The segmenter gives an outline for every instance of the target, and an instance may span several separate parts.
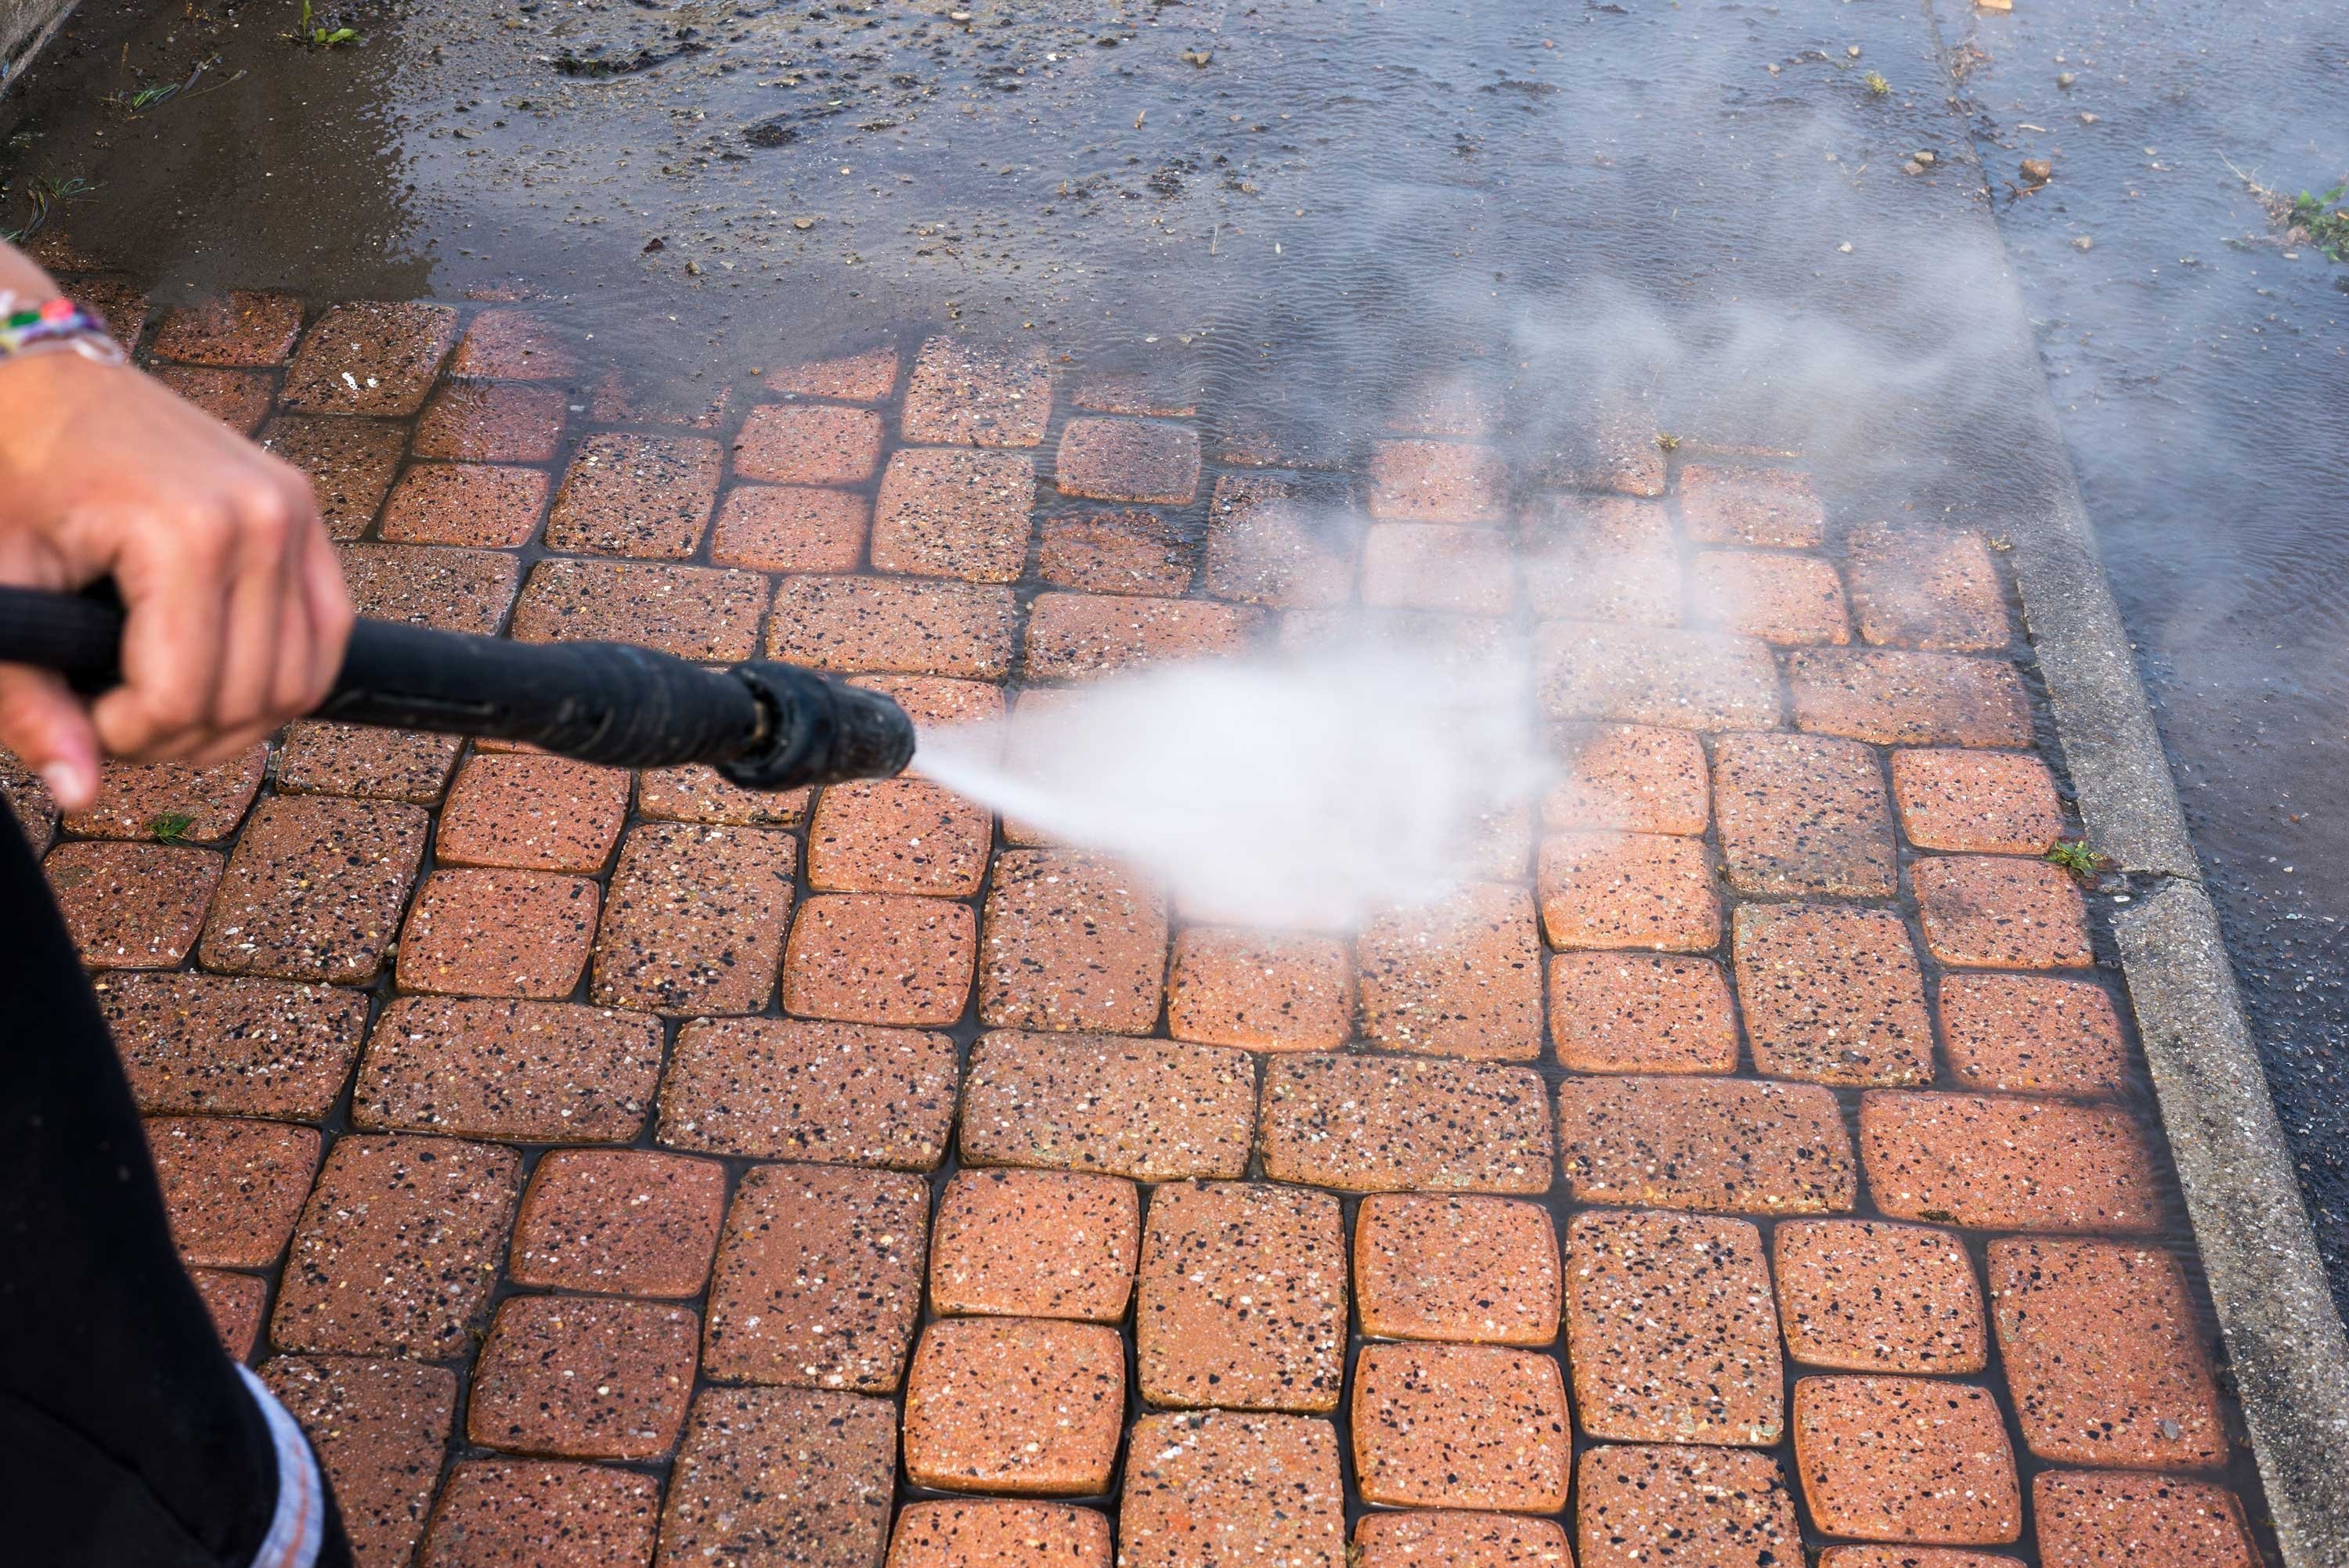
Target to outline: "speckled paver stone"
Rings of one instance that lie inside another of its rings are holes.
[[[1823,1087],[1682,1077],[1622,1077],[1567,1079],[1558,1086],[1559,1147],[1566,1181],[1575,1201],[1764,1213],[1815,1213],[1849,1211],[1857,1200],[1857,1173],[1849,1139],[1833,1093]]]
[[[1199,926],[1184,930],[1174,938],[1167,989],[1167,1032],[1175,1038],[1256,1050],[1334,1049],[1351,1033],[1354,1002],[1353,961],[1345,941],[1326,936],[1234,927]]]
[[[1259,1138],[1267,1178],[1356,1191],[1435,1191],[1540,1195],[1551,1185],[1553,1153],[1546,1096],[1538,1075],[1527,1068],[1490,1063],[1310,1054],[1274,1057],[1267,1067]]]
[[[2199,1319],[2177,1258],[2166,1250],[2105,1242],[2011,1239],[1991,1243],[1986,1263],[2000,1348],[2020,1428],[2033,1453],[2058,1463],[2150,1469],[2205,1469],[2223,1463],[2229,1449]]]
[[[1695,621],[1782,645],[1843,645],[1850,641],[1849,619],[1842,583],[1832,564],[1816,557],[1773,551],[1704,551],[1695,556],[1689,585]]]
[[[1868,1539],[1959,1544],[2003,1544],[2020,1538],[2023,1507],[2013,1455],[1997,1403],[1986,1389],[1939,1380],[1892,1377],[1806,1377],[1795,1382],[1794,1400],[1795,1465],[1813,1519],[1826,1533]]]
[[[1960,1094],[1871,1091],[1861,1097],[1858,1142],[1873,1198],[1888,1216],[1983,1228],[2060,1231],[2149,1232],[2161,1224],[2160,1201],[2149,1154],[2135,1122],[2124,1110],[2054,1102]]]
[[[178,763],[133,764],[109,760],[102,766],[98,800],[90,810],[66,817],[64,826],[75,834],[109,839],[149,840],[169,828],[171,841],[194,844],[218,843],[234,832],[262,782],[267,758],[266,746],[257,745],[226,761],[204,767]]]
[[[733,446],[733,470],[743,479],[796,485],[853,485],[870,479],[878,465],[884,433],[880,416],[867,409],[818,406],[761,405],[750,409]]]
[[[269,414],[272,397],[271,377],[265,372],[158,364],[149,370],[155,380],[187,402],[207,413],[240,435],[249,437],[258,430]]]
[[[916,356],[905,393],[901,425],[905,439],[922,444],[1016,448],[1040,445],[1050,420],[1054,377],[1045,348],[1035,342],[1006,350],[938,335],[925,342]]]
[[[1253,608],[1195,600],[1046,592],[1032,602],[1025,642],[1024,673],[1030,681],[1077,679],[1152,665],[1244,652],[1261,623],[1261,612]]]
[[[724,1213],[727,1173],[713,1161],[639,1150],[558,1150],[542,1158],[522,1199],[508,1271],[515,1284],[672,1299],[698,1295],[709,1274]]]
[[[314,797],[267,799],[255,810],[234,851],[211,906],[199,952],[204,967],[220,973],[363,984],[377,975],[396,931],[400,909],[421,861],[429,818],[414,805]]]
[[[1288,1568],[1345,1568],[1344,1515],[1336,1429],[1318,1418],[1210,1410],[1147,1416],[1130,1433],[1118,1522],[1121,1568],[1235,1568],[1271,1563]]]
[[[1867,642],[1944,650],[1991,650],[2004,647],[2011,638],[2004,593],[1988,545],[1980,534],[1932,526],[1899,529],[1881,521],[1853,529],[1846,541],[1851,595]]]
[[[1179,596],[1189,587],[1194,573],[1195,549],[1179,530],[1151,511],[1133,511],[1088,512],[1044,519],[1038,527],[1037,573],[1053,586],[1086,593]]]
[[[1794,1501],[1776,1456],[1750,1450],[1689,1445],[1619,1445],[1592,1448],[1579,1457],[1577,1477],[1577,1556],[1581,1568],[1785,1568],[1801,1560],[1802,1548]]]
[[[2094,984],[2033,975],[1954,975],[1943,978],[1939,995],[1943,1041],[1953,1079],[1964,1087],[1990,1090],[2093,1097],[2115,1094],[2127,1082],[2128,1055],[2112,997]]]
[[[454,1420],[458,1378],[448,1369],[409,1362],[326,1357],[280,1357],[260,1367],[261,1378],[306,1432],[329,1482],[360,1568],[397,1568],[407,1563],[422,1531]]]
[[[1565,621],[1543,624],[1537,635],[1537,679],[1543,708],[1552,718],[1594,720],[1700,730],[1767,729],[1777,725],[1781,713],[1777,664],[1767,644],[1723,634]]]
[[[325,1117],[359,1054],[368,1006],[365,995],[326,986],[190,974],[102,974],[93,978],[99,1006],[142,1111],[272,1116],[315,1120]]]
[[[367,530],[390,485],[407,440],[407,427],[398,422],[332,417],[280,416],[264,425],[257,438],[261,446],[301,469],[309,478],[321,519],[333,539],[353,541]]]
[[[870,503],[864,496],[815,487],[746,485],[731,487],[719,508],[709,551],[713,563],[767,572],[833,573],[853,571],[863,558],[869,527]]]
[[[1547,495],[1538,497],[1519,513],[1517,542],[1527,596],[1536,614],[1544,618],[1671,625],[1682,620],[1682,582],[1679,553],[1671,521],[1662,506],[1630,499]]]
[[[512,548],[530,542],[546,508],[550,486],[546,473],[533,469],[476,464],[426,462],[411,465],[401,475],[384,509],[378,537],[395,542],[479,548]]]
[[[776,792],[753,789],[729,783],[709,765],[695,764],[680,768],[643,771],[637,776],[636,808],[641,817],[658,821],[698,822],[717,826],[786,826],[798,824],[804,817],[812,791],[803,789]]]
[[[1844,1544],[1826,1547],[1818,1557],[1818,1568],[2019,1568],[2020,1560],[2007,1555],[1954,1548],[1899,1546],[1880,1544]]]
[[[1539,1054],[1541,1029],[1541,949],[1534,901],[1522,886],[1472,882],[1432,904],[1376,916],[1366,924],[1356,942],[1361,1030],[1365,1037],[1392,1048],[1475,1059],[1530,1060]]]
[[[2033,1495],[2037,1542],[2045,1568],[2254,1568],[2264,1560],[2252,1540],[2240,1500],[2229,1490],[2206,1482],[2162,1475],[2046,1470],[2033,1478]]]
[[[1490,528],[1409,522],[1381,522],[1369,528],[1363,541],[1361,593],[1365,603],[1493,617],[1507,614],[1514,596],[1514,554],[1506,536]]]
[[[627,834],[614,871],[595,955],[590,992],[597,1002],[675,1015],[757,1012],[772,995],[792,903],[798,842],[792,834],[764,830],[657,823],[641,824]]]
[[[1213,1407],[1326,1413],[1336,1408],[1342,1383],[1347,1327],[1347,1266],[1343,1221],[1338,1201],[1329,1194],[1257,1183],[1220,1182],[1162,1185],[1152,1196],[1143,1235],[1134,1331],[1142,1397],[1161,1407]]]
[[[1185,506],[1195,498],[1202,466],[1197,431],[1186,426],[1117,418],[1078,418],[1069,421],[1063,431],[1055,463],[1056,488],[1064,495],[1110,501]]]
[[[1111,1528],[1107,1517],[1096,1510],[1039,1502],[957,1500],[910,1503],[899,1511],[890,1545],[886,1568],[1109,1568],[1112,1559]]]
[[[2023,754],[1944,749],[1909,749],[1892,753],[1889,775],[1904,832],[1914,846],[1930,850],[2014,854],[2041,854],[2063,835],[2065,821],[2051,769],[2038,758]]]
[[[1932,653],[1804,648],[1790,654],[1786,664],[1796,728],[1886,745],[1917,747],[2025,748],[2033,742],[2029,703],[2015,668],[2005,661]]]
[[[1678,485],[1680,510],[1688,533],[1701,544],[1816,549],[1825,539],[1825,512],[1807,477],[1781,469],[1691,462],[1682,467]]]
[[[520,1158],[509,1148],[437,1138],[345,1136],[332,1146],[295,1235],[271,1325],[271,1342],[280,1349],[446,1358],[461,1352],[489,1297],[507,1236],[519,1185]]]
[[[709,1298],[703,1370],[710,1378],[891,1394],[900,1384],[920,1309],[926,1251],[928,1187],[917,1175],[823,1166],[757,1166],[742,1177],[729,1214]]]
[[[281,397],[285,407],[299,412],[396,416],[415,414],[456,338],[457,313],[449,307],[426,304],[363,302],[333,305],[314,324],[292,359]]]
[[[1359,1357],[1350,1417],[1357,1483],[1366,1502],[1544,1513],[1564,1508],[1571,1463],[1567,1394],[1557,1361],[1547,1354],[1492,1346],[1408,1344],[1366,1346]]]
[[[1784,1412],[1778,1327],[1761,1234],[1750,1222],[1648,1211],[1579,1213],[1568,1227],[1566,1252],[1566,1326],[1578,1420],[1585,1433],[1601,1439],[1770,1447],[1784,1434]]]
[[[407,997],[387,1004],[372,1030],[353,1095],[352,1120],[362,1128],[424,1131],[530,1141],[626,1142],[643,1128],[661,1068],[662,1040],[657,1023],[641,1015],[567,1003],[466,997]]]
[[[1553,742],[1560,763],[1558,775],[1542,801],[1542,818],[1548,828],[1609,829],[1639,832],[1691,835],[1702,833],[1711,820],[1709,772],[1702,742],[1686,731],[1646,726],[1566,724],[1556,727]]]
[[[1774,1238],[1777,1300],[1788,1353],[1801,1363],[1847,1370],[1917,1373],[1973,1373],[1984,1368],[1986,1349],[1983,1302],[1971,1261],[1956,1237],[1946,1231],[1875,1220],[1785,1222],[1776,1227]]]
[[[86,966],[122,969],[168,969],[179,966],[196,940],[222,873],[224,857],[211,850],[151,843],[67,842],[52,849],[42,867],[67,931]]]
[[[649,1302],[554,1296],[515,1296],[501,1305],[478,1357],[468,1401],[467,1438],[475,1444],[512,1451],[556,1457],[641,1460],[666,1457],[678,1439],[692,1390],[700,1319],[690,1307]]]
[[[690,438],[601,432],[585,438],[573,457],[546,521],[546,542],[560,551],[634,557],[680,558],[692,553],[707,527],[719,490],[723,454],[717,441]]]
[[[232,289],[224,294],[170,311],[159,326],[150,348],[155,356],[185,364],[233,366],[271,366],[285,362],[300,335],[304,304],[295,294]]]
[[[1551,1344],[1557,1335],[1561,1304],[1558,1242],[1550,1214],[1538,1204],[1469,1195],[1372,1194],[1361,1201],[1354,1230],[1355,1289],[1362,1333],[1372,1337],[1539,1346]]]
[[[874,501],[871,552],[877,571],[990,583],[1009,583],[1019,579],[1027,562],[1030,511],[1036,495],[1034,461],[1025,454],[949,449],[905,449],[892,455]]]
[[[956,1103],[957,1075],[955,1045],[945,1034],[864,1025],[770,1018],[693,1020],[679,1032],[662,1091],[659,1139],[667,1146],[720,1154],[919,1171],[936,1168],[944,1158]]]
[[[451,376],[531,380],[561,380],[574,377],[578,368],[563,334],[528,310],[492,307],[474,315],[450,365]]]
[[[1351,1557],[1358,1568],[1418,1568],[1423,1564],[1444,1564],[1447,1568],[1569,1568],[1572,1560],[1566,1532],[1556,1521],[1516,1515],[1455,1511],[1410,1511],[1364,1513],[1356,1525]]]
[[[440,865],[486,866],[593,874],[607,864],[626,813],[630,776],[625,771],[549,756],[489,753],[470,758],[458,772],[439,820],[433,851]]]
[[[1204,548],[1206,591],[1215,597],[1277,608],[1295,608],[1341,603],[1350,596],[1362,528],[1352,517],[1345,495],[1266,475],[1225,475],[1215,481]]]
[[[249,1362],[258,1346],[269,1282],[256,1275],[207,1268],[189,1268],[188,1273],[224,1351],[233,1361]]]
[[[1095,1496],[1108,1489],[1123,1429],[1125,1400],[1125,1356],[1119,1332],[1106,1326],[1019,1317],[940,1318],[925,1330],[907,1380],[903,1453],[907,1477],[916,1485],[945,1490],[1050,1496]]]
[[[671,1476],[662,1519],[657,1568],[719,1563],[758,1564],[760,1568],[871,1568],[881,1560],[895,1478],[895,1410],[885,1401],[850,1395],[791,1389],[712,1387],[698,1395]]]
[[[1149,1181],[1239,1176],[1246,1169],[1257,1105],[1256,1067],[1246,1054],[1225,1048],[1160,1040],[1001,1030],[980,1037],[970,1056],[960,1126],[960,1155],[972,1165],[1018,1165],[1103,1172]]]
[[[804,397],[852,402],[878,402],[887,398],[895,383],[902,358],[895,346],[885,345],[858,351],[768,368],[762,381],[769,389],[790,397]]]
[[[969,905],[946,899],[892,893],[819,893],[801,902],[794,915],[781,970],[781,1004],[791,1014],[850,1022],[903,1026],[947,1026],[961,1018],[969,997],[978,944],[977,919]]]
[[[571,995],[585,973],[600,906],[600,887],[588,878],[493,868],[439,870],[424,879],[400,937],[395,980],[400,991],[553,999]]]
[[[1016,1027],[1144,1033],[1158,1020],[1166,969],[1168,930],[1165,900],[1115,861],[1081,851],[1011,850],[998,854],[979,945],[979,1016],[986,1024]]]
[[[1732,920],[1738,995],[1756,1069],[1764,1075],[1844,1086],[1923,1084],[1933,1076],[1932,1031],[1925,1006],[1921,971],[1905,923],[1893,912],[1804,903],[1741,905]]]
[[[920,674],[985,680],[1000,680],[1010,669],[1017,609],[1009,589],[999,585],[927,579],[810,575],[784,577],[777,585],[767,645],[768,656],[833,671]]]
[[[1711,959],[1633,953],[1575,952],[1550,957],[1548,1028],[1559,1065],[1577,1072],[1727,1073],[1736,1070],[1738,1041],[1728,984],[1718,964]]]
[[[966,897],[980,890],[992,844],[992,813],[926,778],[851,780],[827,787],[820,794],[809,830],[808,876],[811,886],[823,892],[921,894],[935,897]]]
[[[2036,969],[2085,966],[2094,962],[2085,901],[2067,872],[2040,861],[2007,857],[1943,856],[1916,860],[1909,870],[1927,947],[1945,965]]]
[[[1555,833],[1542,842],[1537,873],[1543,928],[1554,947],[1591,949],[1640,948],[1671,952],[1706,952],[1720,944],[1722,912],[1712,851],[1700,841],[1672,836],[1598,832]]]
[[[539,562],[532,570],[515,604],[511,635],[520,642],[619,641],[641,643],[689,660],[722,662],[751,658],[768,595],[767,580],[753,573],[653,563],[551,559]]]
[[[361,615],[453,631],[485,634],[495,631],[516,595],[521,570],[514,557],[503,552],[377,543],[355,543],[339,546],[336,552],[353,605]]]
[[[230,1268],[261,1268],[272,1264],[285,1246],[302,1207],[319,1159],[320,1137],[315,1129],[275,1122],[219,1118],[174,1117],[148,1119],[144,1129],[174,1241],[188,1264]]]
[[[413,455],[421,458],[493,463],[546,463],[556,457],[567,411],[565,394],[559,388],[535,386],[446,383],[435,393],[414,427]]]
[[[1404,439],[1382,441],[1374,446],[1370,463],[1370,511],[1373,518],[1410,522],[1497,524],[1506,518],[1508,482],[1504,455],[1494,447],[1449,441]]]
[[[1723,736],[1713,746],[1713,797],[1727,880],[1741,893],[1764,896],[1889,897],[1896,889],[1895,851],[1880,762],[1868,747],[1831,738],[1769,734]]]
[[[459,737],[391,731],[319,720],[298,720],[287,727],[274,758],[274,779],[279,794],[322,794],[429,805],[439,800],[454,768],[462,742]]]
[[[1133,1284],[1139,1250],[1140,1206],[1137,1187],[1123,1178],[1079,1172],[1000,1169],[964,1170],[949,1179],[938,1205],[930,1247],[929,1292],[933,1306],[940,1313],[1062,1318],[1116,1324],[1123,1318]]]
[[[454,1466],[441,1491],[419,1558],[419,1568],[650,1568],[655,1544],[661,1488],[659,1478],[616,1468],[581,1463],[466,1460]]]

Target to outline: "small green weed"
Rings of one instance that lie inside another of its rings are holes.
[[[315,15],[311,0],[302,0],[300,21],[296,32],[288,36],[293,41],[313,49],[327,49],[363,43],[364,39],[356,29],[347,26],[328,26],[324,19]]]
[[[1659,432],[1656,438],[1657,444],[1661,450],[1670,452],[1677,449],[1681,444],[1681,438],[1677,435],[1666,432]]]
[[[26,182],[24,191],[30,211],[26,222],[17,228],[0,230],[0,241],[16,243],[34,235],[45,227],[58,204],[92,194],[97,188],[78,177],[57,180],[44,176],[34,176]]]
[[[147,824],[149,833],[158,843],[173,844],[183,842],[188,830],[194,825],[196,819],[191,815],[181,812],[168,812],[157,816]]]
[[[174,99],[197,96],[233,84],[246,74],[242,70],[200,88],[197,84],[222,62],[216,55],[196,64],[186,79],[105,95],[101,101],[123,114],[125,118],[133,119]]]
[[[2262,184],[2254,175],[2226,162],[2228,167],[2242,182],[2267,212],[2271,222],[2285,229],[2285,243],[2311,243],[2333,263],[2349,263],[2349,207],[2343,204],[2349,197],[2349,176],[2324,191],[2313,193],[2304,190],[2292,196]]]
[[[1862,81],[1868,91],[1873,96],[1881,98],[1890,95],[1891,86],[1879,71],[1870,70],[1864,75]]]
[[[2113,865],[2112,858],[2092,849],[2085,840],[2058,840],[2043,856],[2044,860],[2063,869],[2083,882],[2093,883],[2101,872]]]

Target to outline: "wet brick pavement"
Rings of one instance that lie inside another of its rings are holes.
[[[663,422],[525,307],[319,303],[244,294],[151,316],[142,340],[155,370],[314,474],[367,612],[543,640],[621,635],[709,660],[767,651],[872,680],[930,720],[1000,712],[1005,690],[1317,633],[1350,600],[1526,639],[1566,767],[1539,809],[1440,907],[1381,915],[1355,938],[1195,923],[1112,862],[1021,833],[921,779],[759,799],[694,770],[637,778],[506,748],[299,726],[272,750],[212,769],[111,768],[100,809],[62,822],[21,774],[10,778],[129,1066],[181,1248],[222,1326],[317,1438],[366,1568],[527,1564],[1386,1568],[1407,1563],[1671,1568],[2251,1564],[2258,1506],[2118,991],[2082,892],[2036,856],[2067,829],[2058,775],[2035,755],[2027,655],[1990,542],[1824,508],[1796,462],[1609,436],[1569,474],[1516,472],[1484,435],[1497,404],[1436,397],[1402,407],[1336,485],[1367,523],[1322,525],[1299,503],[1304,455],[1184,403],[1058,383],[1054,356],[932,336],[771,372],[716,417]]]

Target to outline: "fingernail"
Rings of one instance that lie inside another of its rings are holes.
[[[52,796],[69,810],[80,810],[94,793],[95,784],[83,766],[74,761],[55,761],[40,769],[40,776]]]

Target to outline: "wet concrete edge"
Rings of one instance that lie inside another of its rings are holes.
[[[2125,976],[2281,1548],[2289,1568],[2349,1568],[2349,1337],[2336,1314],[2269,1088],[2251,1038],[2213,903],[2206,891],[2166,757],[2044,380],[2036,402],[2042,450],[2023,460],[2044,471],[2042,515],[2016,521],[2010,560],[2090,845],[2115,859],[2133,894],[2114,919]],[[2004,279],[2013,324],[2028,319],[2011,269]]]

